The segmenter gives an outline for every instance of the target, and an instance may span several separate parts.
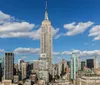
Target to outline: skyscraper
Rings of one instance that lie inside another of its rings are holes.
[[[76,85],[75,82],[76,84],[76,79],[78,68],[78,57],[74,54],[76,53],[72,53],[71,62],[71,79],[72,79],[74,84]]]
[[[70,69],[70,66],[71,62],[69,61],[67,61],[67,64]]]
[[[0,62],[0,82],[2,79],[2,66]]]
[[[2,79],[2,77],[4,69],[4,58],[2,57],[0,57],[0,82]]]
[[[50,20],[49,22],[48,14],[47,1],[46,2],[45,14],[45,18],[42,23],[41,30],[40,44],[41,48],[41,54],[46,54],[47,59],[48,57],[49,67],[48,65],[49,69],[50,74],[51,73],[52,65],[52,28]]]
[[[44,82],[48,82],[49,81],[49,77],[48,73],[49,75],[48,70],[48,63],[47,59],[48,59],[46,56],[46,54],[41,54],[39,61],[39,73],[38,77],[39,75],[39,80],[42,79],[46,81]]]
[[[86,65],[85,61],[81,61],[81,70],[83,70]]]
[[[27,63],[25,62],[24,61],[21,65],[21,69],[22,73],[21,71],[22,75],[22,79],[25,79],[27,75]]]
[[[62,59],[62,69],[61,74],[62,76],[65,75],[66,72],[67,62],[66,60]]]
[[[5,52],[4,63],[4,79],[7,80],[13,80],[13,75],[14,63],[14,54],[12,53],[7,52],[6,54]]]
[[[87,59],[87,67],[91,69],[94,68],[94,60],[92,59]]]
[[[21,59],[18,59],[18,70],[21,71],[21,63],[25,62]]]
[[[98,68],[99,67],[98,64],[98,58],[99,57],[95,56],[94,61],[94,69]]]
[[[39,61],[38,60],[34,60],[33,63],[33,71],[37,73],[39,65]]]

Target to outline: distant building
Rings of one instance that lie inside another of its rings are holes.
[[[31,74],[30,76],[30,80],[34,82],[37,82],[37,75],[35,74]]]
[[[12,81],[10,80],[3,80],[3,85],[12,85]]]
[[[2,79],[4,68],[4,58],[2,57],[0,57],[0,82]]]
[[[94,60],[92,59],[87,59],[87,67],[91,69],[94,68]]]
[[[18,83],[18,75],[15,75],[14,78],[14,83]]]
[[[77,85],[100,85],[100,76],[82,76],[82,78],[78,78],[77,81]]]
[[[26,80],[25,83],[25,85],[31,85],[31,80]]]
[[[67,65],[67,61],[64,59],[62,59],[62,66],[61,75],[64,75],[66,72]]]
[[[22,59],[18,59],[18,70],[21,71],[21,63],[24,62]]]
[[[98,58],[99,57],[95,56],[94,61],[94,69],[100,68],[99,67],[99,65]]]
[[[4,80],[13,80],[13,76],[14,64],[14,53],[7,52],[5,53],[4,62]]]
[[[85,61],[81,61],[81,70],[83,70],[86,65],[86,62]]]
[[[76,56],[74,52],[72,53],[71,62],[71,73],[70,71],[71,75],[71,79],[73,80],[76,80],[76,74],[78,70],[78,57]]]
[[[70,69],[70,66],[71,62],[69,61],[67,61],[67,64]]]
[[[1,69],[2,67],[1,71],[2,69],[2,76],[4,73],[4,57],[0,57]]]
[[[18,74],[18,64],[14,64],[14,66],[15,74],[14,72],[15,75]]]
[[[58,65],[57,64],[53,64],[52,67],[52,77],[55,78],[55,76],[59,75],[57,73],[58,69]]]
[[[33,63],[33,70],[36,74],[37,73],[39,66],[39,60],[34,60]]]
[[[2,66],[0,62],[0,82],[2,79]]]
[[[80,58],[79,56],[77,62],[78,60],[78,70],[81,70],[81,63]]]
[[[62,63],[59,57],[58,62],[58,76],[60,77],[61,76],[62,68]]]
[[[22,80],[26,78],[27,74],[27,63],[25,62],[24,61],[21,65],[21,70],[22,76]]]

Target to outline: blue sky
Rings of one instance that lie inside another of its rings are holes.
[[[96,53],[99,57],[100,53],[100,18],[99,20],[100,14],[100,4],[99,6],[100,1],[98,0],[48,0],[49,19],[52,23],[52,25],[54,29],[55,35],[54,33],[53,44],[54,59],[53,61],[56,62],[58,57],[69,59],[70,53],[72,50],[73,49],[77,50],[83,53],[82,56],[94,56]],[[0,31],[1,35],[0,36],[0,42],[1,56],[3,56],[2,50],[3,51],[16,51],[15,61],[17,62],[17,59],[21,57],[26,59],[27,60],[38,59],[39,55],[37,55],[40,47],[40,42],[38,37],[39,37],[38,33],[41,23],[42,22],[44,18],[45,4],[45,0],[0,0],[0,10],[3,17],[3,18],[4,19],[0,20],[1,22],[4,21],[0,26],[1,30]],[[14,36],[17,32],[21,32],[19,37],[18,35]],[[9,23],[10,21],[10,25],[5,26],[5,23]],[[10,15],[5,18],[4,14],[8,15]],[[26,33],[26,35],[20,36],[23,34],[21,33]],[[11,31],[12,33],[12,35],[8,36]],[[24,23],[26,27],[26,28],[22,26]],[[19,26],[15,26],[14,23],[18,25],[20,25]],[[6,29],[10,29],[11,26],[11,30],[10,31]],[[4,29],[4,32],[2,32],[2,29]],[[58,36],[60,36],[56,39],[54,39]],[[33,37],[33,36],[37,38],[36,39],[34,38]],[[60,53],[60,52],[62,52],[61,56]],[[27,56],[27,58],[25,57],[22,56]],[[6,33],[9,32],[8,34]]]

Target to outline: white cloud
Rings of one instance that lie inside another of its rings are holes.
[[[69,24],[66,24],[65,23],[64,28],[68,30],[73,30],[73,28],[77,27],[75,26],[76,22],[73,22]]]
[[[4,23],[4,21],[7,21],[11,19],[12,17],[11,16],[6,14],[1,11],[0,12],[0,24]]]
[[[23,32],[27,31],[32,30],[32,29],[35,25],[34,24],[30,24],[27,22],[5,22],[4,24],[0,25],[0,33],[4,33],[7,32],[5,33],[12,32]]]
[[[39,54],[40,53],[40,49],[38,48],[26,48],[18,47],[20,48],[16,48],[14,51],[15,54]]]
[[[57,56],[60,55],[58,56],[63,55],[69,55],[73,54],[69,51],[65,51],[63,52],[53,52],[54,57],[55,56]]]
[[[66,24],[65,23],[64,28],[68,30],[68,32],[64,35],[67,36],[65,35],[70,36],[76,35],[82,33],[94,23],[90,21],[86,22],[79,22],[77,25],[76,22],[70,23],[71,24]]]
[[[83,56],[87,57],[90,56],[100,56],[100,50],[95,50],[91,51],[81,51],[80,54],[77,55],[82,57]]]
[[[29,57],[25,56],[21,56],[22,61],[23,59],[27,59]]]
[[[35,26],[35,24],[31,24],[27,22],[23,21],[16,21],[16,19],[11,17],[11,16],[4,13],[0,11],[0,24],[1,22],[0,27],[0,38],[6,38],[19,37],[23,37],[34,38],[35,37],[37,32],[38,32],[38,30],[36,31],[32,31],[32,30]]]
[[[54,29],[56,28],[52,28],[52,33],[54,37],[59,31],[59,28]]]
[[[0,27],[0,38],[24,38],[22,37],[29,38],[33,38],[31,39],[36,40],[40,39],[40,29],[36,30],[32,29],[35,28],[39,27],[39,25],[35,26],[35,24],[31,24],[27,22],[23,21],[18,21],[20,22],[16,21],[16,19],[11,17],[11,16],[0,11],[0,24],[1,22]],[[59,32],[59,28],[56,29],[52,28],[52,32],[53,36],[57,36],[55,35]]]
[[[62,36],[64,36],[64,33],[59,33],[61,34],[57,34],[55,37],[55,39],[57,39],[61,37]]]
[[[22,37],[29,38],[33,38],[31,39],[36,40],[40,38],[39,30],[35,30],[37,31],[27,32],[9,32],[5,34],[0,34],[0,38],[18,38],[16,37],[24,38]]]
[[[56,52],[53,52],[53,56],[64,56],[62,55],[66,56],[70,56],[71,57],[72,56],[72,52],[73,52],[77,55],[75,56],[82,57],[89,57],[100,56],[100,50],[89,50],[91,51],[83,50],[85,51],[77,50],[73,50],[71,51]],[[40,48],[28,48],[18,47],[20,48],[16,48],[13,52],[17,55],[22,55],[25,54],[23,55],[28,54],[33,54],[34,55],[35,54],[40,55]],[[4,49],[0,49],[0,53],[4,53],[5,52]],[[28,57],[22,56],[23,58],[27,58]]]
[[[75,54],[76,52],[76,56],[81,57],[89,57],[100,56],[100,50],[87,51],[75,50],[71,51],[67,51],[61,52],[55,52],[53,53],[55,57],[56,56],[66,55],[71,56],[73,51]]]
[[[92,36],[95,38],[92,40],[100,40],[100,25],[98,25],[94,26],[94,27],[90,29],[88,37],[89,35],[89,37]]]
[[[94,41],[96,40],[100,40],[100,35],[96,37],[95,36]]]

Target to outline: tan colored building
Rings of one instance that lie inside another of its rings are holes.
[[[18,73],[18,64],[15,64],[14,67],[16,69],[16,73]]]
[[[26,78],[27,74],[27,63],[23,62],[21,65],[22,71],[22,79]]]
[[[15,75],[14,78],[13,82],[16,83],[18,83],[18,75]]]
[[[33,72],[36,73],[38,72],[39,60],[34,60],[33,63]]]
[[[94,69],[100,68],[99,67],[98,64],[99,66],[98,58],[99,57],[95,56],[94,61]]]
[[[46,54],[47,59],[48,57],[49,67],[48,65],[49,69],[50,74],[51,73],[52,67],[52,28],[50,20],[49,22],[48,13],[47,4],[46,2],[45,16],[45,18],[42,23],[41,27],[41,31],[40,35],[41,33],[40,40],[41,54]]]
[[[88,77],[86,76],[82,76],[82,78],[78,78],[77,81],[77,85],[100,85],[100,76],[95,76],[91,77],[93,76]]]

